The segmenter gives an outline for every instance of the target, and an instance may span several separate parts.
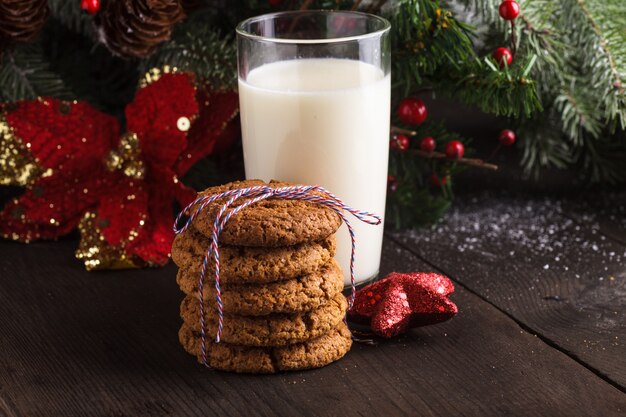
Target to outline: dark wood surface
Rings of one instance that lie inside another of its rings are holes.
[[[587,214],[577,214],[578,200],[539,198],[526,198],[480,193],[464,196],[442,225],[431,231],[396,233],[394,237],[422,259],[439,268],[495,306],[508,314],[526,328],[622,389],[626,386],[626,258],[626,247],[617,240],[606,236],[595,222],[590,221]],[[615,227],[611,230],[616,238],[620,231]]]
[[[571,201],[565,208],[565,214],[580,223],[586,224],[593,230],[599,231],[604,235],[613,239],[622,244],[626,245],[626,190],[606,193],[599,193],[589,190]]]
[[[566,200],[524,199],[507,195],[477,194],[463,197],[441,226],[431,231],[392,233],[385,240],[382,271],[441,270],[455,280],[457,288],[452,297],[461,311],[452,321],[410,331],[407,335],[372,346],[357,343],[345,359],[319,370],[264,376],[240,375],[208,371],[182,350],[177,341],[178,307],[182,297],[175,283],[175,268],[87,273],[73,257],[76,240],[22,245],[0,240],[0,416],[179,416],[192,415],[249,416],[398,416],[617,416],[626,414],[626,250],[618,227],[585,222],[581,212],[599,210]]]

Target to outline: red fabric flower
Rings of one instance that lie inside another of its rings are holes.
[[[130,267],[165,264],[168,260],[173,236],[171,227],[174,201],[185,207],[197,194],[179,180],[195,162],[211,153],[221,142],[231,142],[236,135],[236,126],[231,122],[238,110],[237,94],[233,92],[212,93],[206,88],[196,88],[191,75],[182,74],[165,74],[139,90],[125,111],[126,130],[123,134],[116,118],[98,111],[87,103],[69,102],[46,98],[19,102],[4,108],[0,118],[0,183],[26,186],[24,194],[6,204],[0,215],[0,232],[4,237],[26,242],[38,239],[53,239],[68,233],[78,226],[82,236],[76,256],[84,261],[87,269]]]

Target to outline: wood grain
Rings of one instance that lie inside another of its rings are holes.
[[[408,335],[373,346],[358,345],[340,362],[319,370],[266,376],[240,375],[208,371],[182,350],[177,341],[178,305],[183,297],[175,285],[175,270],[172,265],[163,269],[88,273],[71,256],[77,242],[71,240],[54,243],[37,243],[27,246],[0,241],[0,383],[0,416],[179,416],[189,415],[252,416],[319,416],[394,415],[447,416],[499,415],[602,416],[624,415],[626,396],[584,367],[520,328],[514,321],[461,287],[452,297],[460,307],[460,315],[445,324],[411,331]],[[384,256],[383,272],[430,269],[414,256],[387,241]]]
[[[548,198],[521,198],[501,193],[497,195],[480,193],[466,196],[459,200],[441,225],[430,231],[396,233],[395,238],[419,256],[444,271],[536,333],[553,343],[569,355],[584,363],[623,389],[626,384],[626,247],[618,242],[605,236],[589,223],[572,221],[571,210],[566,217],[561,201]]]
[[[576,197],[565,201],[563,207],[564,214],[581,224],[591,227],[592,231],[596,231],[621,243],[626,245],[626,191],[608,191],[600,192],[592,190],[587,190]]]

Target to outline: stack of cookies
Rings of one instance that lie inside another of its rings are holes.
[[[320,367],[342,358],[351,346],[351,335],[343,320],[348,305],[343,294],[343,272],[333,257],[336,249],[335,233],[341,223],[340,217],[330,209],[310,202],[270,198],[245,208],[229,220],[219,237],[221,295],[224,313],[221,343],[215,343],[218,318],[216,307],[213,262],[209,262],[203,294],[206,329],[207,363],[213,368],[237,372],[264,373]],[[198,283],[203,259],[209,247],[214,218],[223,202],[219,200],[209,205],[187,230],[176,237],[172,250],[172,258],[179,267],[177,282],[186,296],[181,305],[181,316],[184,322],[179,333],[179,339],[186,351],[196,356],[201,362],[200,307],[198,296]],[[261,185],[280,187],[292,184],[247,180],[207,189],[201,195],[212,195],[235,189]]]

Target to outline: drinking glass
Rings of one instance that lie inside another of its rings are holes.
[[[387,184],[390,106],[390,63],[389,22],[381,17],[365,13],[342,11],[293,11],[269,14],[251,18],[240,23],[237,28],[239,97],[246,177],[323,186],[354,208],[384,215]],[[356,233],[355,277],[358,283],[364,283],[378,275],[382,247],[383,225],[373,226],[353,220]],[[343,225],[338,234],[337,258],[343,268],[346,285],[349,281],[350,237]]]

